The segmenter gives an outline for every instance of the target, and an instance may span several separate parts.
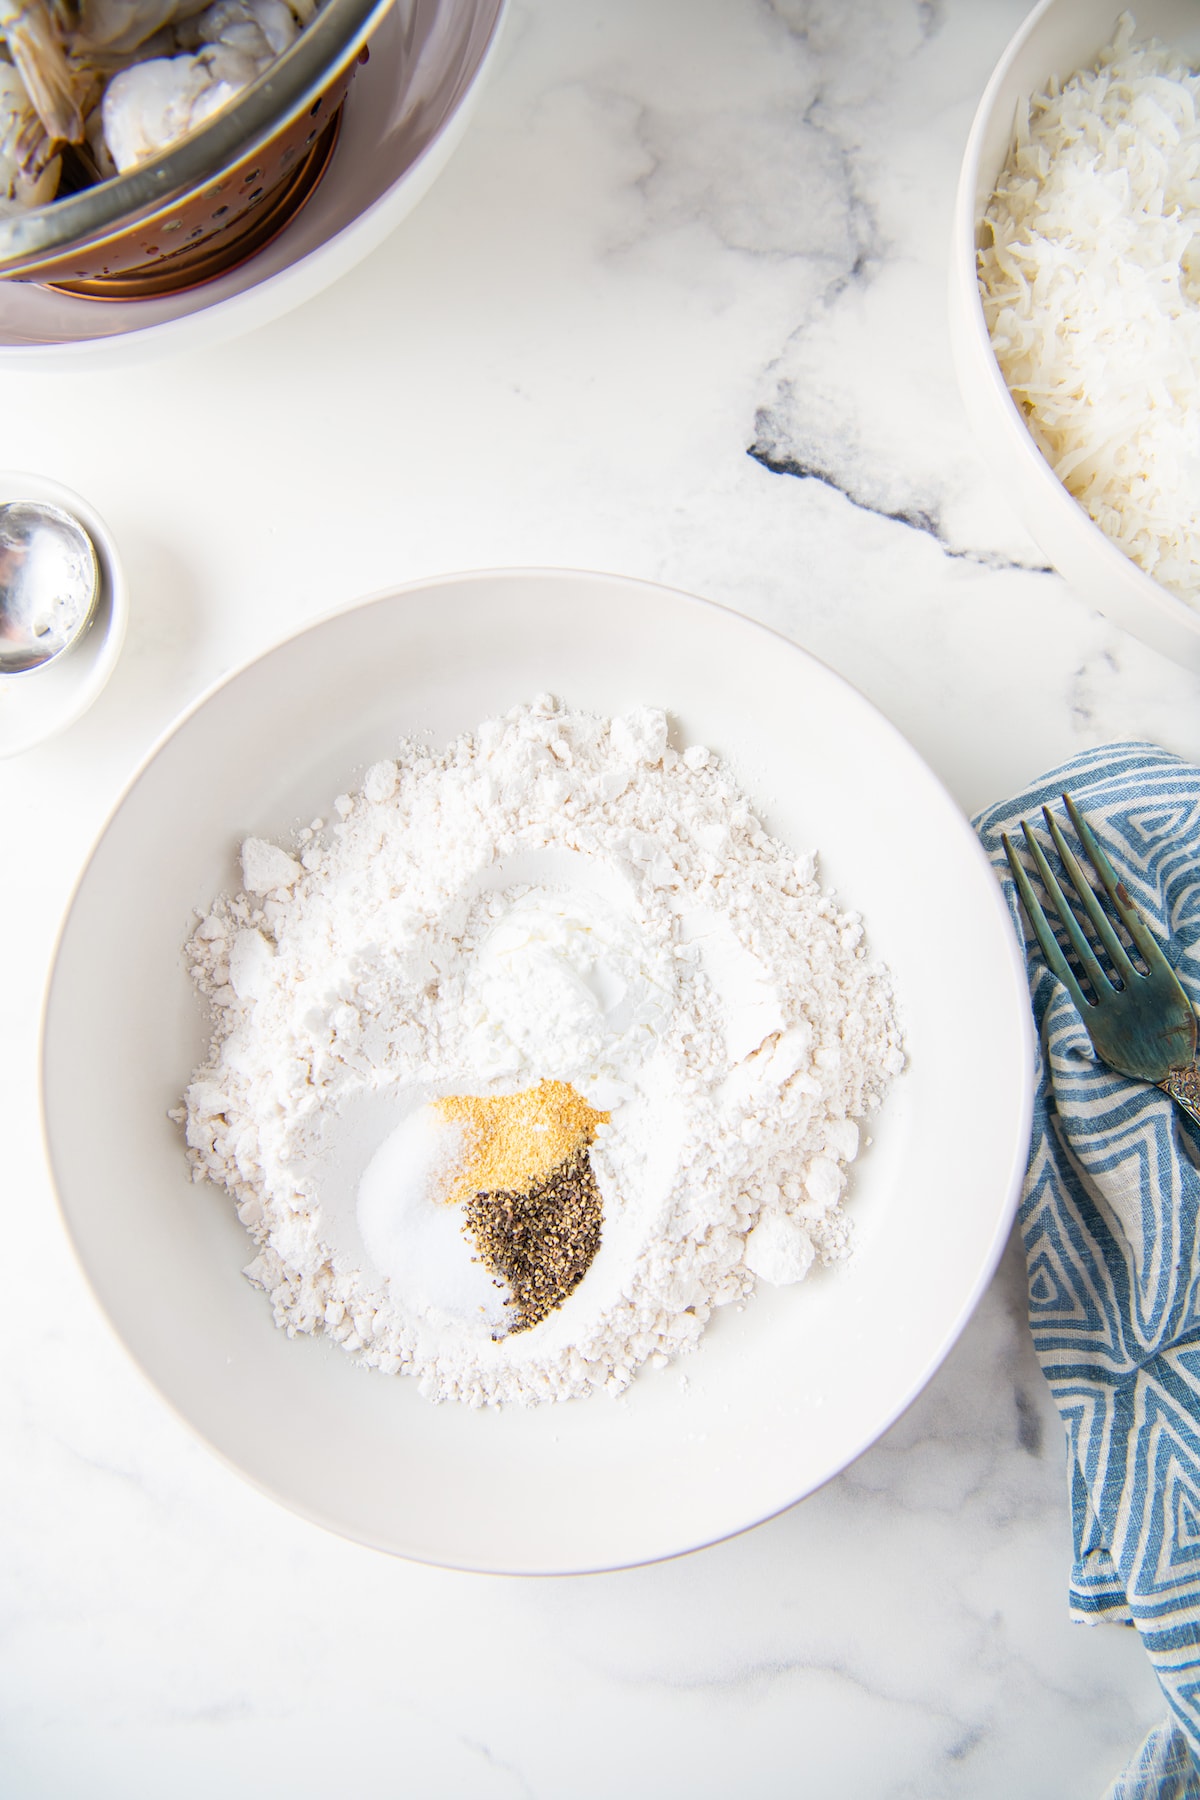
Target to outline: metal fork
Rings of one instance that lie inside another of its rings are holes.
[[[1080,905],[1110,961],[1112,974],[1105,971],[1027,821],[1021,821],[1025,842],[1065,934],[1095,998],[1089,1001],[1056,937],[1007,834],[1003,835],[1004,848],[1022,904],[1049,969],[1067,988],[1100,1058],[1120,1073],[1156,1084],[1200,1124],[1200,1068],[1196,1064],[1197,1016],[1157,940],[1150,932],[1069,794],[1062,798],[1080,841],[1114,911],[1146,966],[1144,973],[1136,967],[1048,807],[1042,809],[1046,827]]]

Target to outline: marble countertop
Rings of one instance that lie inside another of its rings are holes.
[[[5,961],[0,1037],[5,1265],[0,1393],[0,1791],[7,1800],[146,1800],[343,1793],[445,1800],[587,1800],[848,1794],[900,1800],[1095,1800],[1165,1709],[1134,1634],[1067,1622],[1069,1539],[1061,1429],[1030,1349],[1015,1249],[934,1383],[886,1437],[818,1495],[741,1538],[674,1562],[603,1577],[515,1581],[413,1567],[322,1533],[248,1488],[169,1415],[116,1344],[73,1263],[51,1196],[37,1126],[35,1051],[43,981],[71,883],[116,794],[156,736],[209,683],[295,625],[359,594],[448,569],[539,563],[644,576],[727,603],[785,632],[854,682],[904,731],[968,812],[1082,747],[1133,734],[1200,757],[1200,681],[1113,628],[1050,572],[976,459],[953,383],[944,320],[945,256],[957,163],[979,91],[1025,8],[1005,0],[514,0],[504,45],[466,141],[420,209],[368,260],[315,301],[240,342],[123,372],[0,376],[0,464],[45,472],[85,494],[113,526],[130,574],[133,619],[121,664],[93,710],[62,737],[0,765]]]

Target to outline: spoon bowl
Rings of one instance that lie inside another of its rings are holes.
[[[70,648],[31,670],[6,673],[0,668],[0,760],[23,754],[59,735],[83,716],[101,694],[119,663],[129,617],[128,587],[117,542],[103,515],[82,494],[39,471],[0,469],[0,520],[6,507],[22,501],[56,509],[82,527],[94,549],[100,574],[93,612]]]
[[[92,537],[72,514],[49,502],[16,499],[0,507],[0,676],[13,676],[38,671],[77,642],[94,618],[100,586],[100,567]]]

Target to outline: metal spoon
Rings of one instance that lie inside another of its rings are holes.
[[[100,586],[99,561],[91,537],[72,515],[49,503],[16,501],[0,506],[0,677],[38,669],[59,655],[79,638],[93,617]]]

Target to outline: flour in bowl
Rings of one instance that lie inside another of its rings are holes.
[[[258,1251],[247,1270],[289,1333],[325,1331],[368,1366],[414,1376],[427,1396],[479,1405],[561,1399],[626,1388],[638,1366],[693,1348],[714,1308],[748,1297],[757,1282],[790,1283],[848,1253],[851,1227],[840,1203],[863,1116],[877,1105],[903,1060],[887,974],[866,952],[861,921],[820,889],[813,866],[765,833],[744,797],[704,747],[671,748],[664,714],[645,708],[608,721],[540,697],[436,752],[408,742],[287,848],[252,837],[242,847],[243,892],[217,900],[188,944],[193,975],[214,1020],[211,1047],[180,1108],[194,1173],[226,1187]]]

